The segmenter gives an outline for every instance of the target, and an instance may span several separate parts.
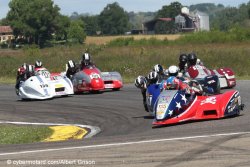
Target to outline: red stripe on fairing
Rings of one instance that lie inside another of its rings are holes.
[[[207,69],[206,68],[202,70],[208,75],[211,75],[211,72]]]

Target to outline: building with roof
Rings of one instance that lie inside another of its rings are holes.
[[[0,43],[2,43],[10,41],[13,39],[14,39],[13,31],[11,27],[9,26],[0,26]]]
[[[205,13],[201,12],[197,10],[195,10],[191,12],[189,12],[189,9],[185,7],[183,7],[180,14],[179,15],[175,17],[175,22],[178,26],[180,30],[180,31],[184,32],[191,31],[209,31],[210,29],[209,20],[209,16]]]
[[[209,19],[209,15],[205,13],[201,12],[197,10],[190,12],[189,13],[189,9],[187,7],[183,7],[181,10],[181,13],[174,18],[159,18],[148,21],[143,23],[142,28],[145,31],[142,31],[146,34],[154,34],[155,30],[155,26],[157,22],[167,22],[174,21],[177,26],[176,31],[179,32],[191,32],[204,31],[208,31],[210,30]]]

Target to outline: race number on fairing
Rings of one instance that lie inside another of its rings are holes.
[[[46,78],[50,78],[50,72],[46,70],[40,70],[37,72],[39,76],[40,75],[41,75],[45,77]]]
[[[91,79],[96,79],[100,78],[100,75],[96,73],[92,73],[90,76]]]

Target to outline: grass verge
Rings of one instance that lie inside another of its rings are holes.
[[[6,76],[4,77],[0,77],[0,83],[3,84],[14,84],[16,82],[16,78],[12,77],[14,76],[10,77]]]
[[[31,126],[9,125],[0,125],[0,130],[1,128],[0,135],[0,144],[18,144],[29,143],[38,142],[42,141],[48,137],[53,133],[53,130],[48,127],[42,126]]]
[[[81,58],[81,53],[86,50],[92,54],[92,59],[101,71],[117,71],[121,74],[125,83],[132,82],[139,75],[147,75],[155,64],[161,64],[166,68],[172,65],[177,65],[180,53],[186,53],[195,52],[200,59],[205,63],[205,66],[211,69],[215,69],[223,67],[231,67],[238,79],[247,79],[250,75],[250,61],[249,57],[250,53],[249,44],[250,46],[250,40],[243,38],[248,34],[250,38],[250,31],[243,31],[243,33],[233,31],[227,34],[214,32],[206,32],[198,33],[194,36],[189,35],[183,36],[174,41],[162,39],[158,36],[153,38],[145,39],[144,38],[137,40],[133,38],[129,37],[125,39],[117,38],[113,37],[114,40],[108,44],[104,45],[93,44],[89,45],[58,46],[50,48],[40,49],[34,46],[29,47],[14,51],[8,50],[0,50],[0,83],[15,83],[16,71],[24,62],[30,64],[34,64],[35,60],[41,60],[46,68],[52,72],[60,72],[65,70],[65,64],[71,59],[78,63]]]

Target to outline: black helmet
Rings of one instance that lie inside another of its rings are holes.
[[[187,54],[180,54],[179,58],[179,62],[181,65],[185,65],[187,63],[188,59],[188,58]]]
[[[42,67],[42,62],[39,60],[38,59],[35,63],[35,68],[39,68]]]
[[[91,60],[90,56],[91,57],[89,53],[83,53],[82,58],[82,62],[81,63],[85,65],[89,65],[90,63],[90,58]]]
[[[188,61],[190,66],[195,65],[196,65],[197,59],[197,57],[195,53],[191,53],[189,54],[188,55]]]
[[[69,60],[67,64],[68,68],[72,69],[76,67],[76,65],[74,61],[73,60]]]
[[[157,72],[159,74],[163,73],[163,68],[160,64],[156,64],[154,67],[153,71]]]

